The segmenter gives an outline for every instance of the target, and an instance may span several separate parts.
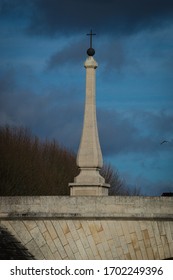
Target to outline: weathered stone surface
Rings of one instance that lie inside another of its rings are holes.
[[[136,219],[141,219],[141,230],[142,228],[142,219],[152,219],[156,220],[158,219],[173,220],[173,197],[134,197],[130,196],[94,197],[83,197],[47,196],[29,197],[0,197],[0,219],[22,219],[26,220],[30,218],[50,218],[74,218],[78,219],[89,218],[99,218]],[[156,233],[159,234],[158,229],[156,229]],[[173,234],[172,230],[170,234]]]
[[[0,224],[7,228],[18,240],[20,240],[37,259],[161,259],[173,257],[173,198],[157,197],[34,197],[15,197],[11,198],[7,197],[0,197]]]
[[[105,183],[104,178],[100,175],[99,171],[103,164],[102,154],[100,146],[99,138],[98,133],[96,113],[95,88],[95,70],[98,65],[92,56],[89,56],[86,60],[84,65],[86,69],[86,88],[85,109],[83,127],[82,135],[77,157],[77,164],[80,170],[79,175],[74,179],[74,183],[69,183],[70,189],[70,196],[104,196],[108,195],[108,191],[109,185]]]

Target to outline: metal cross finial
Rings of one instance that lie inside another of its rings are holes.
[[[92,32],[92,28],[90,32],[90,33],[85,35],[90,36],[90,48],[92,48],[92,36],[97,34],[93,33]]]

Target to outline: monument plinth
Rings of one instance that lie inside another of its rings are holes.
[[[86,68],[86,91],[85,108],[83,128],[82,135],[77,157],[77,166],[79,167],[80,171],[79,175],[74,179],[74,183],[69,183],[70,189],[70,195],[74,196],[77,195],[86,195],[97,196],[108,195],[109,184],[105,184],[105,179],[100,175],[99,170],[102,168],[103,164],[102,154],[100,146],[98,133],[96,113],[95,80],[95,71],[98,65],[93,56],[95,53],[90,40],[90,47],[87,52],[88,56],[83,66]],[[91,31],[90,35],[93,35]]]

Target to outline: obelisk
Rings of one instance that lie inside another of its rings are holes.
[[[94,35],[91,29],[90,36],[90,47],[87,51],[88,56],[83,66],[86,68],[86,92],[85,107],[83,127],[82,135],[77,157],[77,165],[80,171],[79,175],[74,179],[74,183],[69,183],[70,189],[70,196],[101,196],[108,195],[109,184],[105,184],[105,179],[100,175],[99,171],[102,167],[103,163],[102,154],[100,146],[98,133],[96,113],[96,101],[95,90],[96,86],[95,79],[96,81],[95,75],[96,69],[98,65],[94,58],[95,51],[92,47],[92,36]]]

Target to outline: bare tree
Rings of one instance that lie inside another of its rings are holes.
[[[56,140],[42,142],[36,137],[32,136],[31,132],[27,129],[22,127],[14,127],[6,126],[4,127],[0,127],[0,167],[0,195],[69,195],[70,191],[68,183],[73,181],[75,176],[79,173],[78,169],[76,165],[76,155],[72,152],[60,146]],[[109,195],[134,195],[139,194],[138,189],[130,190],[124,180],[122,180],[117,171],[110,165],[104,165],[101,171],[102,176],[107,180],[105,181],[111,185]]]
[[[109,195],[113,196],[116,195],[140,195],[140,188],[129,188],[125,180],[123,180],[116,169],[114,168],[109,164],[105,165],[104,165],[100,173],[104,177],[106,182],[110,184]]]

